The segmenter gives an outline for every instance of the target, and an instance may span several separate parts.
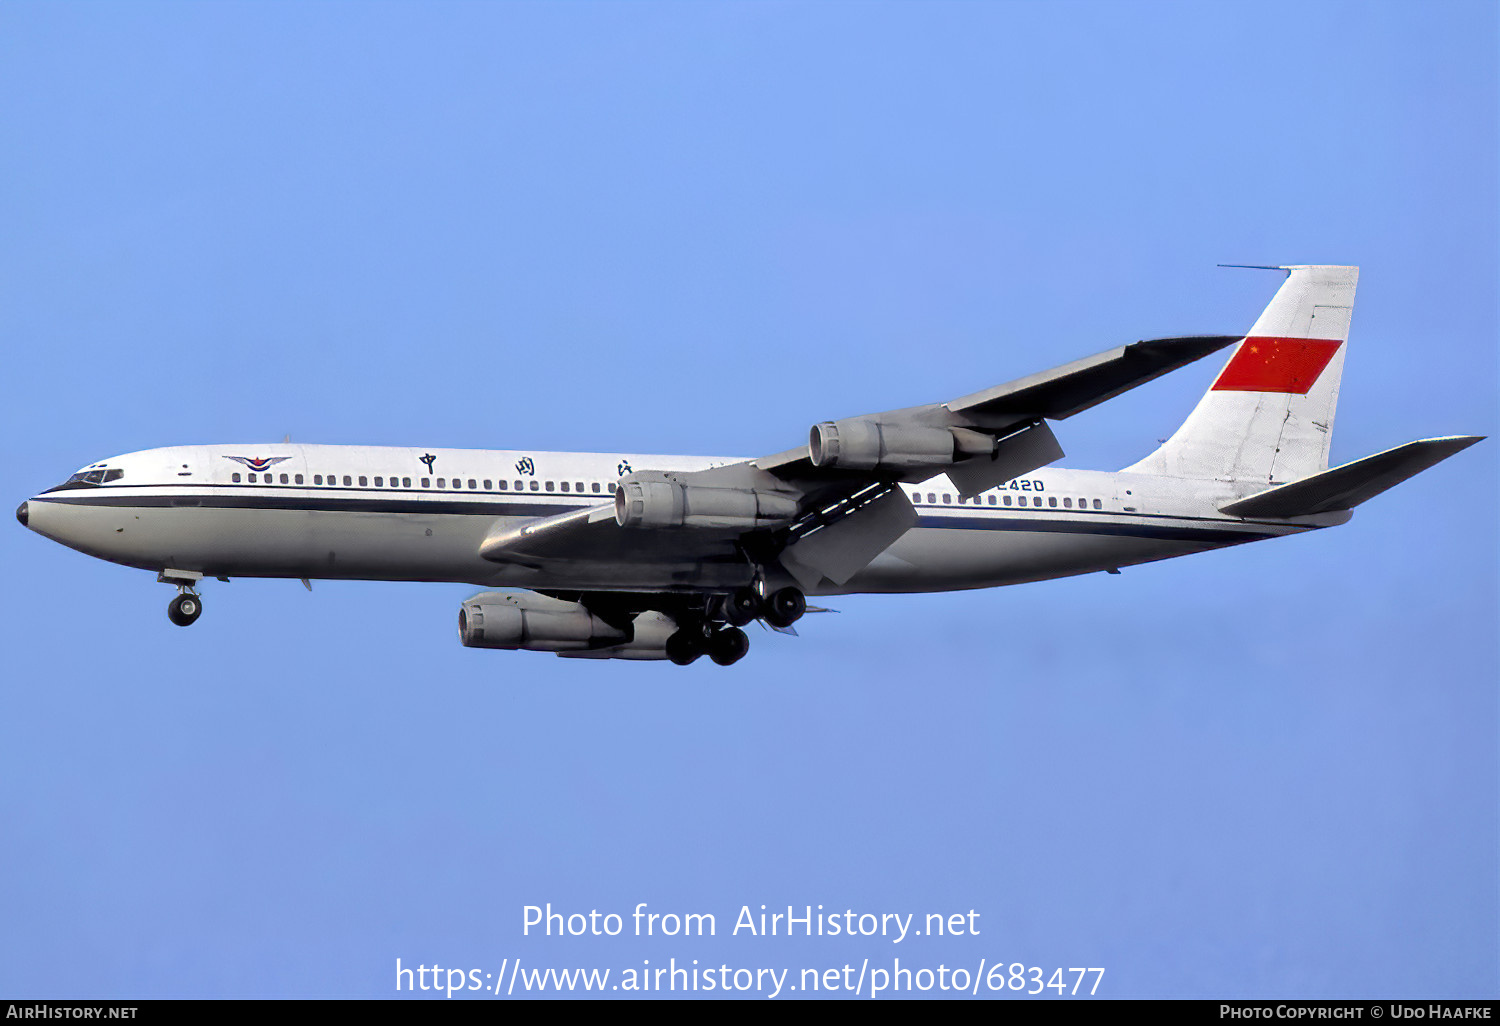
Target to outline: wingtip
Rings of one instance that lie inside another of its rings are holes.
[[[1244,335],[1205,335],[1201,336],[1184,336],[1142,340],[1129,347],[1142,353],[1161,358],[1178,366],[1189,363],[1218,351],[1241,340]]]

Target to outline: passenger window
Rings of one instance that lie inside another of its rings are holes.
[[[279,475],[280,483],[285,484],[289,483],[289,478],[287,474],[284,473]]]
[[[406,488],[411,487],[411,479],[403,477],[402,480],[402,486]]]
[[[343,485],[347,487],[352,485],[352,478],[348,475],[344,475],[342,481],[343,479]]]
[[[1033,498],[1033,505],[1036,507],[1042,507],[1042,499],[1039,495]]]
[[[232,476],[232,482],[237,483],[241,482],[241,475],[238,473],[234,473]]]
[[[540,483],[535,480],[530,480],[530,490],[534,491],[538,491],[540,488]]]
[[[302,474],[297,474],[294,478],[295,483],[300,485],[304,483],[304,478]]]
[[[376,487],[383,487],[383,476],[378,476],[374,478],[374,483]]]
[[[554,482],[550,481],[546,481],[546,491],[550,493],[554,491]]]
[[[949,493],[944,493],[942,497],[943,504],[952,504],[952,497]]]
[[[991,506],[995,506],[997,503],[996,497],[993,494],[988,497],[988,504]]]
[[[566,493],[570,491],[570,482],[564,481],[561,485],[561,490]]]
[[[584,486],[583,482],[577,482],[575,488],[576,491],[580,493],[584,491]]]
[[[248,474],[248,479],[249,483],[257,483],[257,475],[253,472]]]
[[[927,504],[936,504],[936,493],[928,493],[926,500]]]
[[[1072,499],[1065,497],[1063,501],[1064,508],[1072,508]]]
[[[1058,506],[1057,499],[1054,495],[1054,497],[1049,497],[1049,506],[1053,508]]]
[[[1009,495],[1005,495],[1003,498],[1003,504],[1006,506],[1012,506],[1012,497]]]
[[[1097,510],[1102,508],[1101,500],[1096,498],[1092,502],[1093,508]]]
[[[420,484],[422,488],[427,488],[431,487],[429,478],[424,477],[420,479]]]
[[[593,482],[591,488],[592,492],[596,493],[600,493],[600,484],[597,482]]]
[[[446,489],[446,478],[438,478],[437,481],[437,489]]]
[[[475,479],[469,479],[468,484],[468,489],[473,490],[477,488],[477,483]]]
[[[492,483],[490,479],[485,479],[483,482],[484,490],[488,491],[492,489]]]
[[[523,491],[525,488],[525,482],[521,480],[516,480],[514,486],[516,491]]]
[[[504,480],[500,480],[498,483],[498,489],[502,491],[507,490],[508,486],[508,482]]]

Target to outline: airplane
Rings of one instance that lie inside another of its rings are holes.
[[[1247,335],[1175,337],[1140,341],[950,401],[814,424],[805,445],[754,459],[291,444],[193,445],[136,452],[94,463],[19,505],[16,517],[30,530],[94,557],[149,571],[179,591],[167,610],[172,624],[191,626],[203,611],[197,585],[206,577],[372,580],[466,583],[486,588],[460,605],[459,640],[468,647],[549,652],[572,658],[737,662],[750,648],[744,626],[756,621],[791,634],[814,596],[977,589],[1097,572],[1344,524],[1357,505],[1483,439],[1479,436],[1429,437],[1330,470],[1329,445],[1358,275],[1356,266],[1284,265],[1285,280]],[[1063,453],[1050,425],[1224,348],[1230,358],[1184,424],[1152,454],[1116,473],[1051,468]]]

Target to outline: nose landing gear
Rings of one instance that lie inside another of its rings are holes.
[[[198,619],[202,611],[202,603],[200,597],[194,593],[185,590],[169,603],[168,616],[172,623],[178,626],[190,626]]]
[[[186,571],[162,570],[158,576],[158,581],[176,586],[180,592],[168,605],[168,618],[173,624],[183,627],[192,625],[202,613],[202,601],[195,589],[195,585],[202,577],[202,573]]]

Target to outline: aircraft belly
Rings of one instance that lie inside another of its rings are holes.
[[[907,592],[970,589],[1035,581],[1093,572],[1214,548],[1214,543],[1083,533],[1052,533],[1030,530],[918,528],[908,532],[839,590],[846,592]]]
[[[492,582],[497,567],[479,558],[476,547],[495,517],[262,509],[37,503],[36,529],[88,554],[125,565],[154,570],[168,568],[201,572],[210,576]]]

